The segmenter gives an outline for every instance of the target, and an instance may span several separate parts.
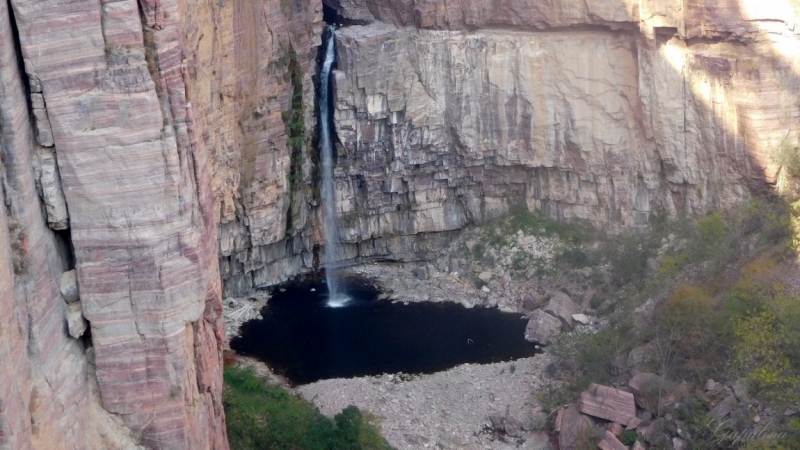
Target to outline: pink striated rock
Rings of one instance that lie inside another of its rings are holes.
[[[420,2],[399,2],[387,0],[338,0],[332,3],[337,4],[345,16],[360,20],[378,20],[400,26],[414,26],[419,28],[458,29],[482,27],[500,27],[534,29],[532,30],[586,24],[635,24],[638,20],[638,10],[632,3],[621,0],[610,0],[602,2],[586,2],[578,0],[563,0],[552,2],[538,2],[534,0],[501,0],[489,2],[477,0],[464,0],[452,1],[436,0]]]
[[[635,415],[636,411],[636,407],[633,394],[605,386],[592,384],[587,391],[581,393],[578,403],[578,408],[582,413],[614,422],[621,423],[628,423]]]
[[[90,413],[91,394],[87,380],[88,367],[83,355],[82,345],[67,334],[66,304],[59,293],[60,275],[65,269],[56,239],[48,227],[34,177],[34,157],[37,147],[24,84],[20,74],[8,3],[0,4],[0,139],[3,149],[3,163],[0,169],[4,187],[2,191],[4,206],[0,210],[0,337],[0,448],[21,449],[69,449],[86,448],[85,435],[90,434],[86,422],[66,418],[85,417]]]
[[[617,438],[612,432],[607,430],[604,435],[603,439],[601,441],[597,446],[602,450],[628,450],[628,447],[621,443]]]
[[[619,436],[623,433],[624,429],[622,425],[618,423],[613,422],[606,424],[606,425],[605,429],[610,432],[615,436]]]
[[[538,309],[531,314],[531,316],[525,330],[525,339],[530,342],[536,342],[542,344],[548,344],[552,342],[554,338],[561,330],[562,323],[556,318],[540,309]]]
[[[100,395],[105,410],[122,415],[127,426],[141,436],[141,443],[152,448],[227,448],[221,398],[221,301],[216,246],[216,220],[208,152],[194,133],[191,106],[186,97],[182,20],[178,1],[152,4],[161,20],[144,34],[136,1],[25,2],[13,1],[26,68],[43,94],[68,207],[84,316],[90,321]],[[145,60],[144,40],[152,53],[154,73]]]
[[[579,446],[586,435],[592,428],[594,424],[593,420],[589,417],[580,413],[576,407],[573,406],[569,408],[559,410],[556,418],[555,429],[559,434],[559,448],[563,450],[573,450]]]

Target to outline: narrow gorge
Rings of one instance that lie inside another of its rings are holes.
[[[537,271],[533,261],[512,258],[494,268],[476,265],[489,225],[517,211],[536,211],[555,223],[584,223],[609,234],[648,233],[666,220],[699,217],[774,193],[797,192],[797,182],[778,152],[800,145],[800,0],[271,0],[196,2],[184,0],[11,0],[0,2],[0,171],[3,203],[0,219],[0,449],[229,449],[223,398],[223,355],[231,337],[225,320],[245,309],[251,319],[261,313],[248,303],[294,277],[325,272],[334,301],[346,301],[336,281],[354,275],[380,280],[404,302],[457,298],[467,306],[492,306],[508,312],[531,314],[525,301],[542,300],[529,280],[509,275]],[[534,236],[544,221],[529,230],[513,229],[503,242],[544,258],[554,255],[554,241]],[[519,373],[545,369],[524,361]],[[423,441],[403,435],[411,449]]]

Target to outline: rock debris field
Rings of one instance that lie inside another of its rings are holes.
[[[428,375],[408,375],[402,374],[346,379],[325,380],[297,388],[298,393],[318,407],[323,414],[333,416],[349,405],[354,405],[373,414],[378,418],[384,435],[391,445],[399,449],[443,448],[448,449],[533,449],[525,439],[531,430],[537,430],[544,418],[538,411],[534,393],[540,391],[545,383],[544,369],[550,362],[546,354],[510,362],[483,365],[465,364],[446,371]],[[515,423],[519,427],[516,438],[488,432],[491,416],[505,418],[507,423]]]

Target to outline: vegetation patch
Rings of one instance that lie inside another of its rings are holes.
[[[278,386],[270,385],[258,376],[252,368],[227,367],[224,373],[225,388],[223,399],[227,421],[228,436],[231,449],[236,450],[297,450],[387,450],[391,449],[380,433],[375,417],[353,406],[348,407],[331,420],[323,415],[310,404],[299,397]]]
[[[596,242],[576,240],[564,244],[557,260],[565,267],[581,267],[588,260],[593,262],[592,283],[598,294],[591,302],[591,307],[606,314],[598,331],[587,330],[560,336],[547,350],[555,359],[548,371],[556,383],[538,398],[550,411],[573,402],[592,383],[611,385],[629,382],[632,373],[650,372],[675,385],[685,380],[684,397],[664,410],[660,404],[653,413],[672,415],[664,421],[678,420],[691,437],[688,449],[771,449],[800,448],[800,419],[774,414],[769,418],[773,434],[740,439],[720,439],[726,432],[733,436],[764,428],[763,418],[759,429],[755,424],[752,399],[763,412],[765,404],[779,412],[800,402],[800,289],[790,280],[796,277],[796,231],[800,222],[800,206],[776,198],[756,199],[726,212],[716,212],[697,218],[655,224],[650,234],[592,235]],[[708,426],[714,422],[708,411],[728,396],[727,392],[704,389],[708,379],[744,383],[751,401],[739,403],[721,428]],[[671,448],[671,442],[657,442],[648,436],[649,448]],[[620,437],[626,445],[632,445],[640,436],[630,433]]]
[[[294,49],[290,48],[287,54],[289,72],[292,91],[291,105],[290,109],[282,113],[282,117],[285,124],[288,138],[287,142],[290,152],[289,186],[288,191],[290,198],[290,206],[287,215],[286,236],[290,237],[294,234],[293,221],[295,213],[295,192],[303,177],[302,164],[302,151],[305,140],[305,130],[303,96],[303,75]]]

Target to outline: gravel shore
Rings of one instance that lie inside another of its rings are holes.
[[[523,428],[535,429],[537,403],[533,395],[546,384],[544,369],[549,363],[549,357],[544,354],[511,362],[483,365],[465,364],[446,371],[428,375],[408,375],[400,374],[358,378],[325,380],[297,388],[297,392],[317,406],[326,415],[333,416],[349,405],[354,405],[373,414],[378,418],[384,435],[392,446],[400,450],[429,448],[450,449],[488,449],[499,450],[525,448],[523,429],[520,440],[488,432],[491,415],[511,417],[519,421]]]

